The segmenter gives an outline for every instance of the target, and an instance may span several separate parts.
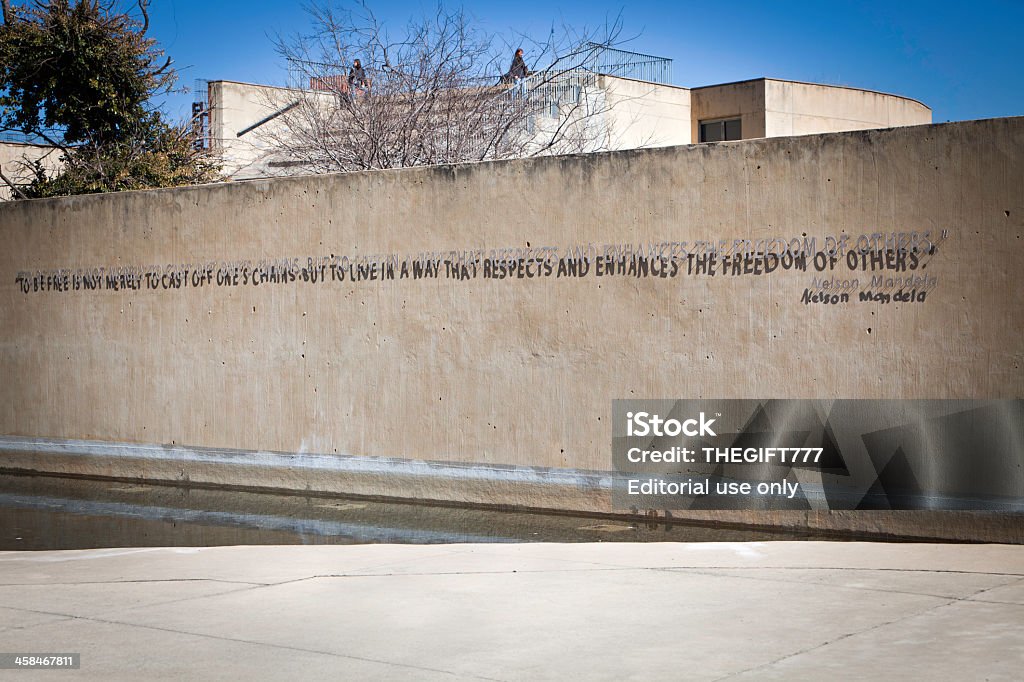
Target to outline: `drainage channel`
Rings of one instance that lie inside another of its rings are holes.
[[[24,475],[0,475],[0,550],[44,550],[122,547],[305,544],[568,542],[677,542],[835,539],[808,533],[723,528],[674,523],[670,524],[522,512],[510,512],[329,497],[276,494]]]

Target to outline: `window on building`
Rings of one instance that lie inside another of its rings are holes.
[[[699,125],[699,142],[712,142],[736,140],[742,139],[741,122],[740,118],[711,121],[701,121]]]

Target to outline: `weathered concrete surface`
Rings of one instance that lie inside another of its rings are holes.
[[[782,542],[624,545],[485,545],[219,548],[0,553],[0,627],[6,651],[81,653],[81,670],[37,674],[42,679],[142,679],[255,677],[261,679],[647,679],[1019,679],[1024,657],[1024,547]]]
[[[610,468],[610,400],[623,397],[816,398],[1011,398],[1024,394],[1024,301],[1017,280],[1024,250],[1024,118],[488,164],[291,179],[0,205],[0,435],[396,458],[489,466],[601,471]],[[168,266],[315,257],[523,248],[752,238],[849,235],[928,230],[939,249],[922,272],[938,279],[924,303],[823,305],[800,302],[820,273],[787,271],[764,276],[597,277],[524,279],[410,279],[105,291],[20,292],[17,274],[68,268]]]

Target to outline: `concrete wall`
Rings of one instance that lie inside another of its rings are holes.
[[[769,137],[814,134],[827,131],[842,131],[924,124],[932,123],[931,110],[921,102],[907,98],[858,89],[767,79],[765,83],[765,135]]]
[[[610,401],[622,397],[1007,398],[1024,396],[1024,304],[1016,277],[1024,252],[1024,119],[1015,118],[885,130],[493,163],[234,183],[192,188],[5,203],[0,208],[0,435],[156,445],[152,449],[195,446],[290,453],[317,453],[426,460],[512,473],[517,466],[600,472],[610,468]],[[241,262],[269,269],[267,259],[358,258],[369,255],[551,247],[560,257],[576,247],[673,242],[815,237],[925,231],[938,247],[918,275],[931,277],[924,303],[809,303],[850,273],[788,270],[764,275],[691,274],[684,257],[676,277],[584,276],[489,279],[479,264],[470,279],[438,277],[330,281],[275,283],[219,286],[204,280]],[[156,288],[124,289],[75,290],[75,275],[102,268],[157,272]],[[542,507],[609,509],[605,492],[567,474],[568,488],[544,494]],[[434,499],[462,499],[457,483],[430,492]],[[187,286],[164,289],[182,265],[188,265]],[[503,500],[478,480],[472,500]],[[138,463],[134,476],[170,466]]]
[[[691,102],[690,91],[685,88],[609,76],[600,76],[600,86],[606,93],[612,149],[628,149],[689,144],[693,139],[691,135]]]
[[[692,139],[699,142],[699,125],[701,121],[741,117],[743,139],[813,134],[924,124],[932,123],[931,110],[920,102],[905,97],[852,88],[769,79],[757,79],[740,82],[692,89]]]
[[[271,120],[253,129],[248,130],[281,110],[300,96],[291,89],[227,81],[209,81],[208,97],[210,106],[211,144],[222,160],[224,174],[235,179],[244,179],[291,174],[287,168],[268,165],[273,152],[273,145],[268,137],[276,130],[280,130],[280,120]]]
[[[765,79],[759,79],[744,82],[696,88],[691,91],[692,107],[691,135],[694,142],[700,142],[699,127],[701,121],[729,118],[741,118],[741,131],[744,139],[765,137]]]
[[[0,169],[8,179],[17,184],[29,183],[33,176],[25,166],[41,159],[45,169],[55,171],[61,167],[61,152],[50,146],[0,141]],[[0,181],[0,201],[6,201],[12,199],[12,190],[4,183]]]

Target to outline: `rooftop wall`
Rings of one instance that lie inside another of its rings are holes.
[[[739,82],[692,89],[693,114],[692,129],[693,141],[699,141],[699,121],[741,117],[743,139],[813,134],[925,124],[932,123],[931,110],[920,102],[904,97],[861,89],[763,78]]]
[[[692,141],[700,142],[699,122],[727,118],[740,118],[743,139],[765,137],[765,83],[763,79],[693,89],[691,92],[693,112],[692,119]]]
[[[664,146],[690,143],[690,95],[688,89],[610,76],[600,76],[598,87],[583,96],[587,100],[580,108],[565,107],[558,118],[539,115],[534,120],[538,140],[544,140],[561,126],[574,125],[565,121],[566,111],[573,109],[569,119],[591,131],[581,135],[582,151]],[[302,95],[291,89],[226,81],[210,81],[211,131],[214,146],[223,156],[225,174],[235,180],[299,174],[294,166],[273,164],[273,135],[283,135],[282,119],[267,119],[302,96],[322,96],[327,106],[334,106],[331,94],[306,92]],[[574,139],[571,132],[566,140]]]
[[[699,123],[703,121],[741,117],[743,139],[824,133],[931,123],[931,111],[925,105],[904,97],[851,88],[766,79],[758,79],[693,89],[602,75],[595,91],[587,94],[585,105],[572,111],[567,124],[565,109],[558,118],[536,116],[538,138],[560,126],[583,124],[589,130],[580,151],[615,150],[688,144],[699,141]],[[273,136],[282,134],[282,119],[269,118],[295,101],[299,94],[291,89],[226,81],[210,81],[211,128],[214,146],[223,153],[225,174],[235,179],[295,175],[306,171],[272,158]],[[319,93],[330,106],[332,95]]]
[[[270,148],[267,138],[268,133],[280,130],[280,120],[258,124],[287,106],[297,98],[293,91],[283,88],[225,81],[210,81],[209,86],[209,99],[211,114],[210,126],[213,148],[221,155],[225,175],[238,179],[289,174],[267,165],[264,157]]]
[[[924,104],[908,98],[858,89],[767,79],[765,83],[765,135],[769,137],[792,135],[801,135],[865,129],[927,124],[932,122],[932,111]]]
[[[692,141],[691,132],[691,97],[689,89],[609,76],[601,76],[600,86],[606,93],[611,140],[609,147],[613,149],[627,149],[688,144]]]

